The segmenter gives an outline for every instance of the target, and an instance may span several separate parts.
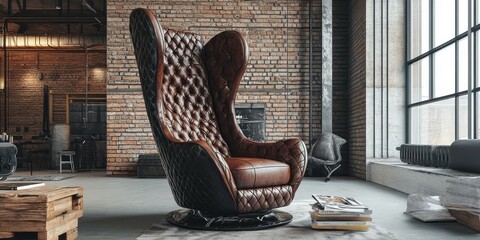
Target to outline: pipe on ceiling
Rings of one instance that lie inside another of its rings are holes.
[[[104,36],[97,35],[93,36],[79,35],[22,35],[8,34],[5,43],[8,48],[88,48],[94,46],[106,46],[106,40]],[[0,45],[3,49],[4,44],[3,41]]]

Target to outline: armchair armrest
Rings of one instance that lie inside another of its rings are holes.
[[[238,32],[234,31],[225,31],[212,38],[204,47],[204,60],[207,70],[210,86],[214,94],[212,96],[214,108],[221,132],[224,139],[228,145],[232,156],[237,157],[243,157],[266,158],[283,162],[289,165],[291,170],[291,174],[289,183],[292,187],[294,193],[299,185],[304,175],[307,163],[307,153],[305,145],[300,139],[294,139],[284,140],[272,143],[257,143],[249,140],[244,136],[235,120],[235,111],[234,104],[239,85],[247,66],[249,51],[245,38]]]
[[[169,144],[164,145],[166,148],[159,146],[159,150],[161,159],[173,159],[173,161],[162,161],[176,201],[182,207],[210,212],[216,211],[230,213],[236,212],[236,205],[235,201],[237,194],[236,186],[228,166],[221,154],[215,150],[206,142],[201,140],[186,142],[180,142],[163,139],[169,141]],[[170,155],[167,158],[166,154]]]
[[[207,142],[203,140],[198,140],[194,141],[187,142],[184,144],[192,144],[197,145],[201,152],[202,150],[208,155],[207,159],[213,162],[219,171],[221,176],[223,177],[226,184],[232,196],[232,197],[236,197],[237,190],[236,185],[229,167],[227,163],[221,153],[217,149],[213,147]]]
[[[289,184],[291,184],[294,191],[297,189],[304,175],[307,164],[307,152],[306,147],[303,141],[297,138],[282,140],[276,142],[266,143],[255,142],[243,137],[240,141],[236,142],[235,146],[231,147],[232,155],[238,157],[265,158],[279,161],[288,164],[291,170],[291,174]]]

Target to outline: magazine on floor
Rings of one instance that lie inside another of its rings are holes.
[[[38,187],[45,186],[45,183],[41,182],[0,182],[0,190],[22,190],[34,188]]]
[[[326,211],[336,211],[353,212],[364,213],[369,208],[356,200],[352,198],[339,196],[332,196],[326,195],[312,194],[312,196],[316,201],[318,205],[319,210]]]

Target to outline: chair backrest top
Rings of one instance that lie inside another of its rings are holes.
[[[336,135],[331,133],[325,132],[326,133],[321,133],[313,145],[311,150],[310,155],[316,158],[321,159],[325,161],[337,161],[335,160],[341,161],[340,148],[347,142],[342,138]]]
[[[202,140],[206,142],[225,157],[230,155],[228,147],[220,133],[212,102],[211,91],[208,85],[208,80],[203,58],[204,44],[201,36],[191,33],[162,28],[151,11],[144,9],[137,9],[132,12],[130,22],[130,28],[141,79],[145,100],[152,103],[147,104],[147,111],[159,113],[153,120],[158,122],[161,133],[171,141],[184,142]]]
[[[206,70],[203,61],[203,40],[201,36],[192,33],[177,31],[167,28],[164,32],[164,62],[161,94],[163,98],[163,107],[165,124],[172,135],[178,140],[183,142],[188,141],[203,140],[209,143],[216,149],[221,152],[223,156],[229,156],[229,150],[219,131],[218,124],[213,107],[212,98],[210,92]]]

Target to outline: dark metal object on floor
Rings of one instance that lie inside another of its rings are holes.
[[[409,144],[403,144],[395,149],[400,150],[400,157],[401,161],[406,163],[411,164],[430,167],[435,167],[448,168],[450,159],[450,154],[449,152],[450,146],[446,145],[431,145]]]
[[[161,161],[158,154],[146,154],[144,155],[139,155],[137,169],[138,177],[141,178],[165,178],[166,176],[165,172],[162,166]]]
[[[76,168],[78,171],[82,171],[86,170],[89,171],[93,169],[96,169],[97,157],[97,152],[96,143],[94,138],[76,138],[74,142],[74,150],[76,153]]]
[[[311,166],[322,166],[326,169],[327,173],[325,180],[326,183],[330,180],[331,174],[339,168],[340,168],[342,159],[341,152],[341,148],[346,142],[346,140],[332,133],[321,133],[317,140],[313,145],[310,151],[308,161]]]
[[[17,163],[16,155],[18,151],[16,146],[10,143],[6,142],[1,142],[0,145],[0,181],[5,180],[6,180],[8,176],[12,174],[16,171]]]
[[[19,167],[23,167],[23,163],[28,164],[30,171],[30,175],[34,174],[33,173],[33,163],[35,163],[38,168],[51,168],[51,161],[46,162],[45,159],[50,159],[49,154],[50,142],[48,138],[47,139],[45,134],[44,136],[32,136],[32,140],[25,141],[22,139],[18,139],[17,148],[18,148],[17,161]]]
[[[101,101],[102,102],[91,102],[87,103],[78,101],[70,103],[70,120],[69,118],[71,139],[73,141],[73,147],[76,151],[76,166],[78,170],[83,170],[102,169],[106,167],[106,103]]]
[[[30,171],[30,175],[33,175],[33,170],[32,166],[33,162],[31,158],[31,151],[28,149],[27,148],[25,144],[21,143],[16,146],[18,146],[17,163],[20,167],[23,167],[23,163],[24,163],[28,164]]]
[[[250,139],[256,141],[265,141],[265,106],[262,104],[239,104],[235,106],[235,111],[236,119],[237,123],[245,136]]]
[[[245,214],[234,216],[209,216],[199,211],[185,209],[181,209],[168,213],[167,217],[167,221],[174,225],[185,228],[200,230],[234,231],[259,230],[277,227],[288,224],[292,221],[292,215],[286,212],[275,210],[268,211],[259,213]]]

